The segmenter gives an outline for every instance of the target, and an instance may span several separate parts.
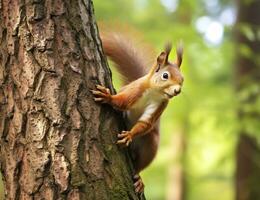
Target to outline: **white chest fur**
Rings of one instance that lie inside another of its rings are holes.
[[[148,121],[153,115],[161,104],[165,97],[164,96],[164,95],[153,89],[148,89],[150,90],[145,91],[143,95],[137,100],[131,108],[131,109],[127,111],[127,117],[129,122],[129,126],[131,127],[139,120],[144,121]]]

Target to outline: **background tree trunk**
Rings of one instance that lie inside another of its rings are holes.
[[[169,176],[168,174],[169,180],[167,192],[167,200],[183,200],[187,199],[185,195],[186,193],[186,179],[185,168],[186,148],[186,137],[185,132],[186,134],[186,129],[184,128],[179,130],[181,131],[180,132],[175,134],[173,138],[172,145],[172,151],[175,158],[175,161],[169,169]]]
[[[239,120],[242,126],[241,129],[237,148],[236,161],[237,168],[236,175],[236,200],[253,200],[260,199],[259,181],[260,179],[260,151],[259,144],[257,144],[256,139],[253,135],[257,136],[260,130],[253,126],[259,124],[260,115],[258,106],[256,102],[259,101],[259,89],[260,71],[259,67],[260,65],[259,61],[260,45],[259,35],[260,17],[260,1],[248,1],[238,0],[238,18],[236,28],[237,59],[236,68],[236,84],[238,95],[240,102],[238,112]]]
[[[1,168],[5,189],[5,199],[88,199],[92,200],[115,199],[139,199],[134,192],[129,161],[122,150],[115,145],[116,135],[121,129],[119,126],[121,114],[116,112],[110,106],[101,106],[95,103],[89,89],[93,89],[97,83],[112,88],[110,72],[103,54],[93,13],[91,0],[2,0],[0,6],[0,124]]]

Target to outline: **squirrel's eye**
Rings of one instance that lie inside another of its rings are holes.
[[[169,73],[167,72],[163,72],[162,76],[161,77],[162,80],[167,80],[169,77]]]

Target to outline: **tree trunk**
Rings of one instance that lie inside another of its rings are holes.
[[[260,151],[259,144],[257,144],[255,136],[259,135],[259,128],[256,127],[259,122],[260,116],[259,107],[256,102],[260,99],[259,91],[260,69],[259,71],[260,62],[259,64],[260,42],[259,37],[260,15],[260,1],[246,1],[238,0],[238,18],[236,28],[235,36],[237,47],[236,80],[236,87],[238,96],[240,101],[239,104],[238,115],[241,126],[240,135],[237,148],[236,161],[237,168],[236,173],[236,200],[253,200],[260,199],[259,181],[260,179]]]
[[[187,128],[183,128],[179,133],[175,134],[175,137],[173,138],[172,151],[175,156],[174,156],[175,161],[169,169],[169,176],[168,174],[169,180],[167,194],[167,200],[185,200],[186,198],[185,194],[186,190],[186,179],[185,168],[186,148],[186,137],[185,133]]]
[[[236,180],[236,200],[256,200],[260,199],[259,183],[260,177],[260,171],[259,160],[260,150],[254,138],[245,134],[241,134],[239,139],[236,156],[237,160],[236,165],[237,163]]]
[[[92,200],[115,199],[142,199],[134,193],[131,165],[125,150],[119,148],[115,145],[116,135],[122,128],[121,114],[115,111],[110,107],[97,104],[93,101],[93,97],[89,90],[95,88],[95,83],[104,85],[112,90],[111,75],[103,54],[93,13],[92,2],[87,0],[1,0],[0,5],[0,121],[1,168],[5,190],[5,199],[48,199],[88,199]]]

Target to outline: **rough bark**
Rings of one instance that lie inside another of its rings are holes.
[[[88,199],[92,200],[115,199],[139,199],[134,192],[129,159],[125,155],[125,151],[115,145],[116,135],[120,130],[120,114],[108,106],[102,106],[95,103],[89,89],[93,89],[97,83],[107,86],[113,91],[110,72],[103,54],[93,13],[91,0],[1,0],[0,5],[0,144],[1,168],[5,190],[5,199]]]
[[[235,32],[237,48],[237,60],[235,68],[236,86],[238,94],[240,94],[246,91],[247,93],[246,98],[240,99],[238,111],[238,116],[240,121],[244,121],[247,120],[247,123],[251,123],[260,119],[259,109],[256,107],[250,111],[243,108],[248,105],[254,105],[259,98],[259,87],[257,92],[252,91],[252,85],[259,85],[260,75],[259,63],[260,43],[259,36],[257,36],[257,30],[259,33],[260,19],[260,1],[248,1],[238,0],[238,17]],[[253,200],[260,199],[259,181],[260,179],[260,168],[259,164],[260,160],[260,148],[251,130],[251,134],[245,126],[241,127],[236,154],[236,163],[237,167],[236,172],[236,200]],[[241,47],[246,48],[248,53],[241,51]],[[257,136],[260,130],[255,130]]]

